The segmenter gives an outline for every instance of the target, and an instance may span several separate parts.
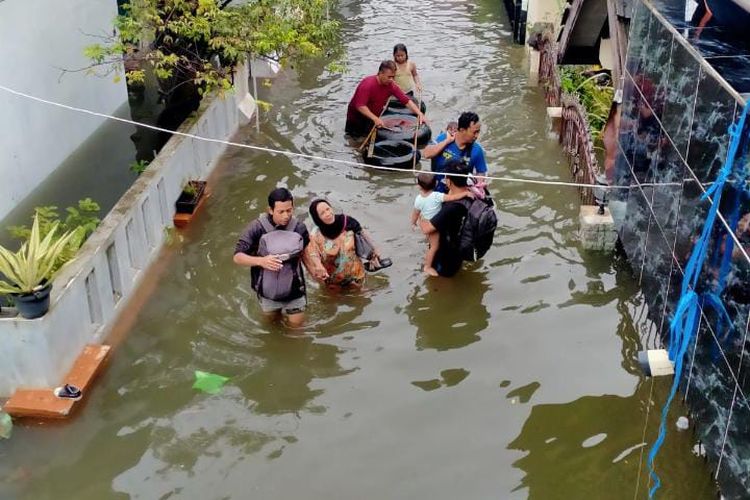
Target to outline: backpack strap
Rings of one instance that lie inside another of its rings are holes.
[[[471,153],[473,149],[473,147],[475,143],[471,142],[470,144],[461,151],[461,157],[464,158],[468,158],[469,163],[471,159]]]
[[[470,198],[464,197],[459,200],[455,200],[457,201],[461,204],[466,207],[468,211],[475,201],[477,201],[476,198]]]
[[[267,233],[277,230],[295,231],[298,222],[297,221],[296,217],[292,216],[287,224],[285,228],[282,229],[274,226],[271,222],[266,214],[262,214],[258,219],[266,234]]]
[[[259,222],[265,233],[271,232],[275,230],[276,229],[270,221],[268,215],[266,214],[262,214],[258,219]]]

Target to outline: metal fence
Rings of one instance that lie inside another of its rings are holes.
[[[569,166],[575,182],[586,184],[596,184],[596,178],[599,171],[598,162],[594,153],[594,148],[586,116],[586,111],[576,96],[566,93],[562,93],[561,100],[562,113],[560,137],[560,141],[568,158]],[[594,203],[593,189],[580,187],[579,192],[582,203],[590,205]]]
[[[590,184],[595,184],[599,168],[590,131],[586,112],[578,98],[574,95],[562,92],[560,75],[557,64],[558,60],[557,46],[550,32],[545,32],[539,45],[540,57],[539,78],[545,94],[545,101],[548,107],[562,107],[559,139],[568,158],[569,165],[575,182]],[[594,204],[593,188],[578,188],[582,203],[587,204]]]
[[[539,81],[544,90],[546,104],[550,107],[555,107],[560,106],[560,89],[561,87],[560,78],[557,66],[558,53],[556,44],[550,32],[544,32],[541,43],[539,46],[540,56]]]

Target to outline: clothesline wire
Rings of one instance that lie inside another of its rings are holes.
[[[0,90],[13,95],[48,105],[80,113],[85,114],[179,136],[234,147],[304,159],[353,166],[358,168],[403,173],[414,175],[414,170],[372,165],[354,161],[324,157],[309,154],[271,148],[206,137],[179,131],[175,131],[125,118],[115,116],[57,102],[38,97],[0,84]],[[683,186],[685,182],[692,182],[689,178],[681,182],[661,183],[640,183],[625,185],[605,185],[509,177],[503,176],[481,176],[486,179],[502,182],[519,183],[535,185],[560,186],[583,188],[598,188],[608,190],[629,190],[635,188],[663,186]],[[750,256],[742,245],[732,229],[721,213],[717,213],[719,218],[737,247],[750,264]],[[691,170],[693,181],[697,183],[703,192],[707,191],[704,186]],[[444,174],[453,177],[470,177],[472,174]],[[709,196],[709,202],[714,203]]]
[[[310,154],[272,148],[261,146],[211,138],[185,132],[172,130],[128,119],[48,100],[16,90],[0,84],[0,89],[11,94],[45,104],[81,113],[99,117],[148,129],[193,139],[235,147],[317,161],[334,163],[362,168],[402,173],[414,174],[414,170],[391,167],[372,165],[354,161],[320,156]],[[562,186],[584,188],[601,188],[606,190],[633,189],[634,185],[605,185],[534,179],[483,175],[484,179],[502,182],[512,182],[539,185]],[[672,182],[670,183],[642,183],[641,186],[682,186],[684,182]],[[470,174],[446,174],[446,176],[459,177],[477,176]]]

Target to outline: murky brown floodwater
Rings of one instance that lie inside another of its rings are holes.
[[[646,407],[651,383],[640,378],[633,362],[639,331],[648,327],[638,291],[625,266],[607,257],[581,253],[575,239],[578,205],[572,189],[494,184],[492,188],[501,210],[501,227],[488,257],[453,279],[425,279],[418,269],[425,248],[407,222],[415,190],[408,175],[389,175],[232,149],[220,167],[208,207],[167,257],[165,274],[119,348],[86,407],[70,425],[16,429],[12,441],[0,442],[0,499],[176,498],[341,499],[634,498]],[[397,41],[406,43],[423,76],[435,129],[466,109],[475,109],[484,120],[482,138],[493,174],[567,180],[566,168],[557,143],[546,136],[543,102],[538,90],[525,88],[523,48],[510,45],[509,27],[499,0],[391,2],[376,0],[342,5],[349,72],[344,76],[325,73],[321,61],[308,64],[276,81],[261,97],[274,105],[257,136],[252,125],[241,131],[239,141],[353,159],[342,134],[345,106],[360,76],[372,73]],[[260,322],[246,272],[232,265],[231,256],[238,231],[265,206],[265,196],[278,182],[292,187],[302,215],[312,196],[325,195],[369,227],[394,260],[395,266],[371,278],[367,292],[335,297],[315,287],[310,296],[308,336],[296,339]],[[660,454],[661,498],[711,498],[708,470],[690,452],[692,436],[675,433],[672,420],[668,442]],[[211,396],[190,389],[196,368],[232,377],[222,394]],[[657,381],[646,440],[652,442],[668,381]],[[645,499],[646,479],[643,475],[638,496]]]

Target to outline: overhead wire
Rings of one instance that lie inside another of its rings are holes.
[[[61,103],[49,100],[16,90],[0,84],[0,90],[24,98],[45,104],[77,112],[149,129],[192,139],[263,152],[323,162],[335,163],[365,169],[413,174],[412,170],[393,167],[371,165],[355,161],[321,156],[242,143],[207,137],[180,131],[172,130],[132,120]],[[513,177],[481,175],[485,180],[540,185],[585,188],[600,188],[606,190],[626,190],[633,189],[635,185],[606,185]],[[682,186],[684,182],[672,182],[670,183],[642,183],[641,186]],[[454,177],[474,177],[474,174],[443,174]]]

